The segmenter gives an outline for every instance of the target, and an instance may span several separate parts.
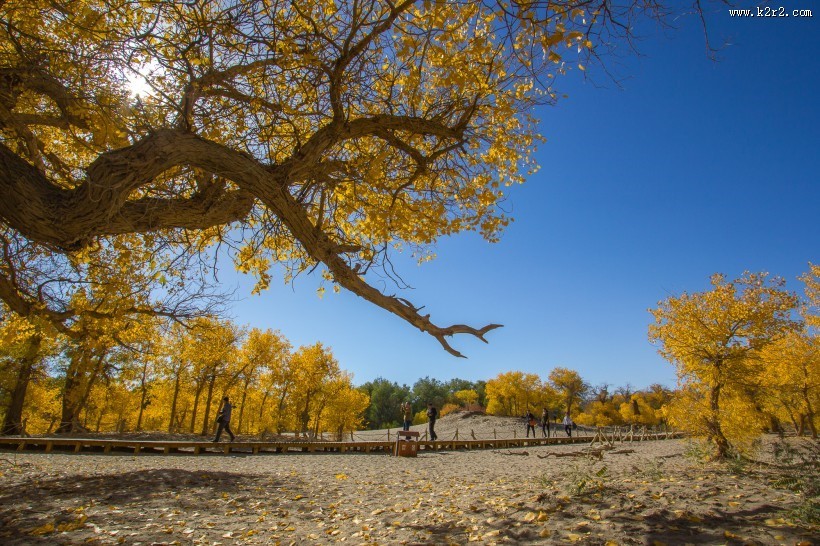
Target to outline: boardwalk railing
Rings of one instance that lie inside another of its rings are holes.
[[[215,443],[210,441],[76,438],[34,437],[0,437],[0,449],[21,451],[90,453],[169,454],[233,453],[242,454],[308,452],[340,452],[391,453],[396,441],[311,441],[307,440],[245,441]],[[418,442],[419,451],[491,449],[504,449],[537,446],[590,443],[600,437],[596,434],[584,434],[571,437],[458,439],[432,441],[423,439]],[[647,441],[681,437],[679,433],[644,433],[639,441]]]

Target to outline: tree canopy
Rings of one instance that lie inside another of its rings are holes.
[[[387,274],[401,284],[390,264],[391,252],[408,248],[419,261],[432,257],[430,245],[443,236],[471,230],[494,242],[510,220],[500,206],[506,185],[518,183],[533,169],[532,152],[540,137],[530,110],[536,104],[554,101],[553,80],[570,66],[579,67],[630,33],[636,16],[663,16],[660,2],[622,0],[519,2],[268,0],[201,0],[190,2],[155,0],[11,0],[0,5],[0,214],[5,254],[0,277],[0,298],[20,314],[49,312],[58,323],[89,308],[69,305],[70,295],[92,263],[104,263],[103,251],[126,254],[140,248],[144,278],[161,283],[163,296],[193,281],[212,244],[230,249],[238,269],[256,274],[259,290],[269,285],[271,264],[284,264],[287,278],[318,268],[335,289],[344,288],[393,313],[437,339],[452,354],[461,356],[444,338],[463,332],[481,338],[497,326],[437,325],[413,303],[374,287],[374,273]],[[159,309],[168,315],[188,309],[190,292],[180,291],[175,304]]]

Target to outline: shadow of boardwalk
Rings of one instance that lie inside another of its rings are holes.
[[[0,492],[0,544],[7,546],[39,543],[48,544],[75,544],[88,542],[95,526],[91,523],[103,521],[109,526],[139,531],[139,543],[168,543],[169,535],[165,523],[177,523],[172,516],[197,509],[201,504],[223,502],[226,510],[237,503],[250,500],[250,490],[258,489],[257,476],[226,472],[193,471],[178,469],[153,469],[94,476],[69,475],[38,480],[35,476],[13,487],[4,487]],[[75,531],[84,527],[84,538],[60,531]],[[266,487],[278,487],[282,483],[268,478],[265,482]],[[103,534],[107,538],[113,541],[115,537]]]

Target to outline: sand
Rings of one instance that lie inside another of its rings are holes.
[[[387,544],[766,544],[813,545],[820,530],[797,522],[791,513],[804,499],[787,489],[773,487],[774,471],[767,465],[749,465],[742,469],[696,460],[686,439],[617,444],[597,457],[559,456],[582,451],[583,445],[530,447],[526,449],[421,453],[417,458],[398,458],[383,454],[296,453],[259,455],[118,455],[0,452],[0,544],[289,544],[312,543]],[[483,434],[506,425],[494,418],[473,416],[439,420],[439,437],[455,428]],[[519,426],[521,421],[509,420],[510,426]]]

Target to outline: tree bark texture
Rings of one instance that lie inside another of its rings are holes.
[[[102,154],[87,168],[87,180],[75,189],[65,189],[54,184],[37,169],[0,142],[0,215],[6,223],[28,238],[66,251],[82,248],[99,236],[149,232],[172,228],[203,229],[245,219],[256,199],[278,218],[311,258],[324,264],[339,285],[398,316],[437,339],[446,350],[456,356],[463,356],[449,345],[446,338],[459,333],[471,334],[485,342],[484,334],[501,326],[494,323],[477,329],[463,324],[439,327],[405,299],[384,294],[366,282],[351,261],[358,248],[350,248],[343,242],[337,242],[310,219],[308,212],[289,191],[290,184],[309,175],[311,167],[320,164],[323,152],[342,141],[375,135],[383,131],[415,129],[419,133],[454,139],[460,138],[459,132],[440,123],[406,116],[379,115],[355,120],[335,120],[317,131],[292,158],[277,165],[264,165],[246,154],[182,131],[170,129],[158,130],[130,146]],[[134,192],[174,167],[196,168],[236,184],[237,190],[217,188],[184,197],[162,199],[151,197],[130,198]],[[0,293],[17,312],[30,310],[31,305],[21,300],[13,289]]]
[[[39,353],[42,342],[42,336],[35,334],[29,338],[26,353],[20,361],[17,376],[11,394],[10,402],[5,415],[1,434],[6,435],[19,435],[23,433],[22,417],[28,385],[29,385],[33,370],[39,359]]]

